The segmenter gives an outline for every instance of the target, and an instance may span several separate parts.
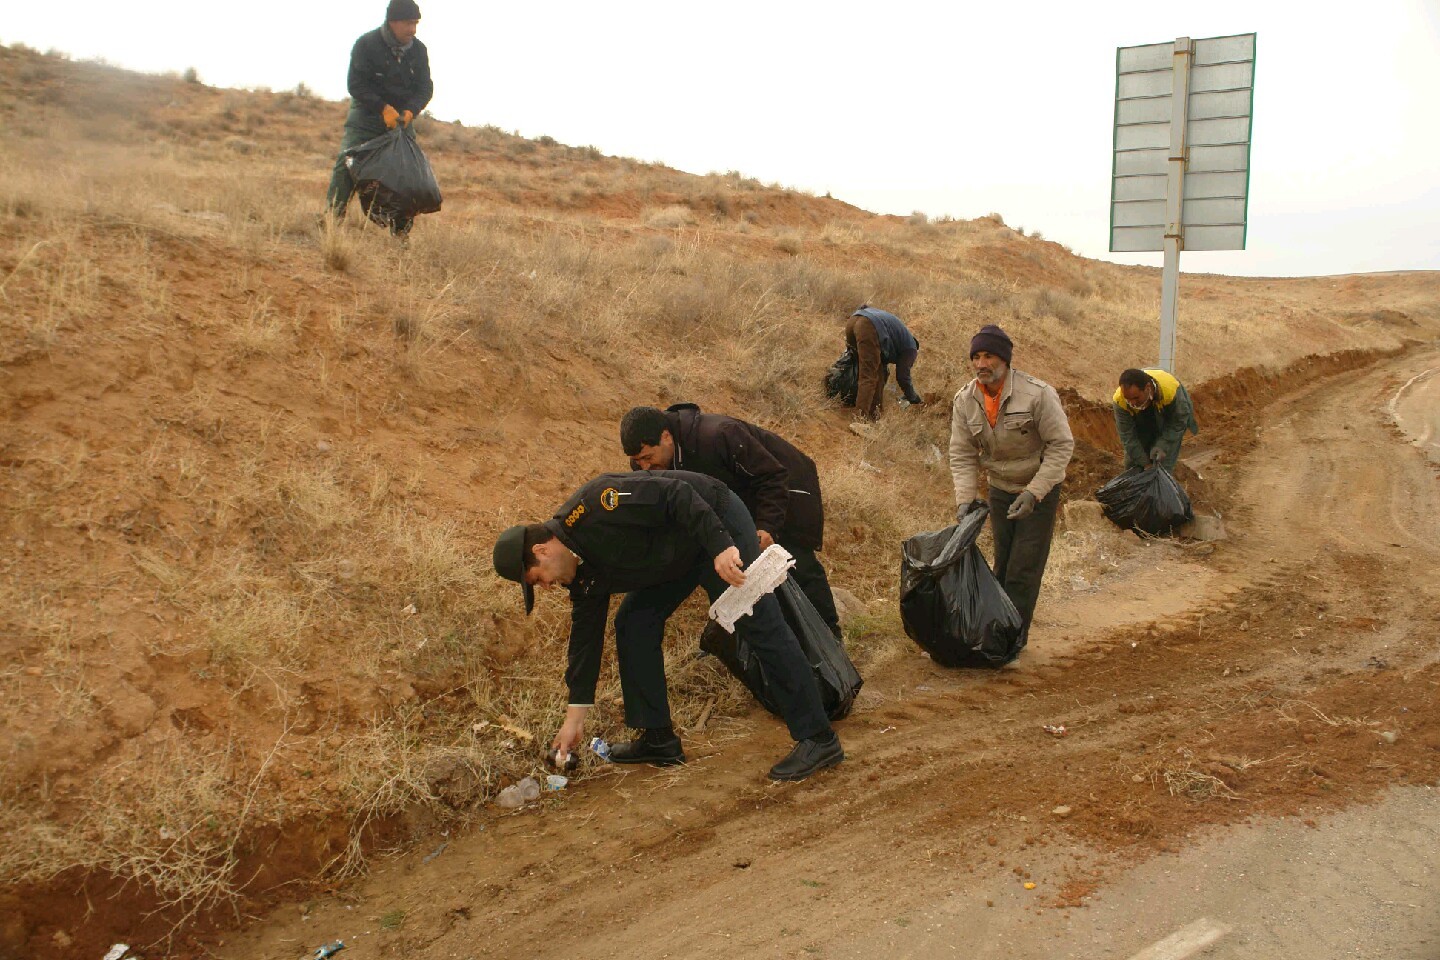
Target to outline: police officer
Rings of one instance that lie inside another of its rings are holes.
[[[646,406],[632,408],[622,419],[620,429],[621,449],[642,470],[691,470],[720,480],[740,498],[754,519],[761,551],[777,542],[796,559],[792,575],[831,632],[840,637],[839,618],[826,572],[816,556],[823,543],[824,514],[818,474],[814,461],[788,441],[763,428],[729,416],[704,413],[693,403],[680,403],[661,410]]]
[[[748,564],[759,554],[755,526],[743,504],[720,481],[691,472],[667,471],[603,475],[582,486],[548,521],[504,530],[493,547],[496,573],[521,584],[527,615],[533,607],[535,587],[566,586],[571,599],[572,617],[566,680],[570,695],[565,719],[551,746],[561,758],[574,753],[582,741],[584,719],[593,703],[611,595],[626,594],[615,616],[617,654],[627,726],[643,731],[637,739],[612,746],[611,761],[662,766],[685,762],[684,752],[671,723],[662,651],[665,622],[698,585],[714,601],[728,585],[743,585],[742,559]],[[768,772],[772,780],[801,780],[844,759],[844,752],[825,714],[813,674],[773,595],[764,595],[737,626],[774,683],[795,748]]]

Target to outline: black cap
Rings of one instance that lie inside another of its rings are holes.
[[[1012,365],[1013,345],[1010,337],[999,326],[991,324],[983,326],[979,332],[972,338],[970,350],[970,358],[982,351],[987,352],[1003,360],[1007,366]]]
[[[524,580],[525,525],[517,525],[504,530],[497,539],[493,552],[493,563],[496,573],[502,577],[519,583],[522,588],[526,613],[530,615],[534,605],[534,588]]]
[[[420,20],[421,16],[418,4],[412,0],[390,0],[387,8],[386,21],[405,21]]]

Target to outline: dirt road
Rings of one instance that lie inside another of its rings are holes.
[[[356,888],[299,908],[289,905],[214,949],[228,960],[308,956],[320,943],[345,939],[348,957],[708,957],[1067,957],[1302,956],[1433,957],[1439,955],[1440,804],[1430,787],[1439,775],[1440,492],[1433,467],[1396,427],[1388,404],[1404,384],[1440,363],[1440,353],[1429,349],[1322,380],[1262,412],[1259,436],[1234,466],[1230,538],[1208,556],[1153,546],[1155,560],[1106,577],[1073,608],[1044,610],[1029,652],[1000,674],[944,672],[916,655],[871,675],[855,715],[840,727],[850,758],[841,768],[800,785],[767,785],[762,772],[788,746],[782,728],[759,714],[687,737],[692,764],[669,772],[608,769],[529,809],[487,821],[484,828],[384,865]],[[1437,394],[1412,387],[1401,423],[1434,422]],[[1165,615],[1159,622],[1136,618],[1135,601],[1148,595]],[[1065,724],[1065,738],[1045,734],[1043,724]]]
[[[1440,462],[1440,367],[1430,367],[1410,378],[1392,396],[1389,407],[1398,427],[1432,460]]]

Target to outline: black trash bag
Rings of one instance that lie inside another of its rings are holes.
[[[824,379],[825,392],[827,397],[838,399],[844,406],[851,407],[855,405],[858,393],[858,356],[854,350],[848,348],[830,368]]]
[[[946,667],[1000,667],[1015,659],[1023,647],[1021,616],[992,572],[976,542],[989,512],[988,506],[979,506],[967,513],[959,524],[934,532],[919,534],[903,542],[900,603],[902,619],[907,635],[929,653],[935,662]]]
[[[843,648],[793,578],[787,579],[775,592],[786,620],[799,641],[802,651],[813,670],[821,695],[822,705],[830,720],[839,720],[848,715],[864,682]],[[701,636],[700,646],[703,651],[719,658],[730,673],[747,687],[765,709],[778,717],[782,713],[769,680],[759,659],[738,633],[730,634],[716,622],[710,620]]]
[[[1106,517],[1123,529],[1134,529],[1155,536],[1164,536],[1193,519],[1193,511],[1189,498],[1168,470],[1160,466],[1148,469],[1131,468],[1098,489],[1095,495]]]
[[[800,643],[801,649],[815,674],[823,705],[829,719],[838,720],[848,716],[864,681],[846,652],[842,641],[836,637],[794,578],[790,577],[775,591],[783,613]]]
[[[393,130],[344,152],[345,164],[356,187],[362,210],[373,221],[387,227],[406,224],[418,214],[438,212],[442,204],[442,196],[431,166],[409,128],[397,125]]]

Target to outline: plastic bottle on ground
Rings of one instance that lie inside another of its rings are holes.
[[[539,783],[533,776],[522,779],[517,785],[523,802],[528,802],[536,799],[540,796],[541,790]]]

